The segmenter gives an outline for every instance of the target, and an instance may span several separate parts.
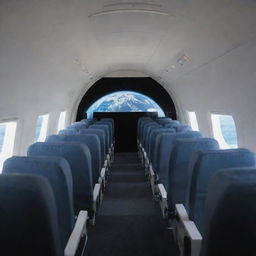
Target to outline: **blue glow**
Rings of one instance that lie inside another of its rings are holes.
[[[3,145],[3,142],[5,134],[5,125],[1,124],[0,124],[0,153],[1,153]]]
[[[38,141],[40,134],[43,121],[43,116],[38,116],[36,123],[35,137],[35,141]]]
[[[87,113],[87,118],[93,118],[93,112],[157,112],[159,117],[164,117],[165,115],[163,111],[157,103],[153,100],[147,96],[133,91],[118,91],[104,96],[95,102],[88,108]]]
[[[236,148],[237,146],[237,136],[235,123],[233,117],[229,115],[219,115],[220,121],[221,126],[222,134],[227,144],[232,148]]]

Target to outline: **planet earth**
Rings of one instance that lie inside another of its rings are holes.
[[[158,112],[158,116],[161,117],[165,116],[164,112],[156,102],[147,96],[140,93],[135,92],[131,91],[121,91],[112,93],[102,97],[90,106],[87,111],[87,118],[93,118],[93,112]]]

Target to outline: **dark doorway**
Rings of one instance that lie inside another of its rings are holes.
[[[133,152],[137,151],[137,122],[140,117],[146,116],[153,117],[157,117],[157,113],[155,112],[95,112],[94,115],[97,119],[106,118],[110,118],[114,119],[115,125],[115,151],[118,152]]]

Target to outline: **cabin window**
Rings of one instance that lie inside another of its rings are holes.
[[[220,148],[226,149],[231,148],[237,148],[237,136],[235,123],[233,117],[230,115],[226,115],[212,114],[211,117],[212,121],[213,133],[214,136],[218,141],[220,145]]]
[[[188,112],[188,113],[190,124],[193,130],[198,131],[199,131],[199,125],[198,127],[197,117],[195,112]]]
[[[44,114],[46,115],[42,115],[38,116],[36,123],[35,140],[36,141],[41,142],[45,141],[46,135],[47,137],[47,132],[48,124],[49,114]]]
[[[60,113],[60,115],[58,123],[58,131],[59,131],[65,128],[66,115],[66,111],[64,111]]]
[[[0,171],[2,171],[3,164],[6,159],[12,156],[13,152],[16,131],[17,123],[16,121],[12,121],[8,122],[0,123]]]
[[[93,118],[93,112],[157,112],[159,117],[164,117],[165,115],[163,111],[159,105],[155,101],[149,97],[143,94],[132,91],[118,91],[104,96],[92,104],[87,110],[87,118]]]

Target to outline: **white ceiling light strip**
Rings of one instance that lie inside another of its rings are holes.
[[[155,10],[145,9],[117,9],[115,10],[111,10],[98,12],[90,15],[88,17],[90,18],[100,16],[113,14],[124,13],[146,13],[162,15],[167,16],[170,14],[165,12]]]

